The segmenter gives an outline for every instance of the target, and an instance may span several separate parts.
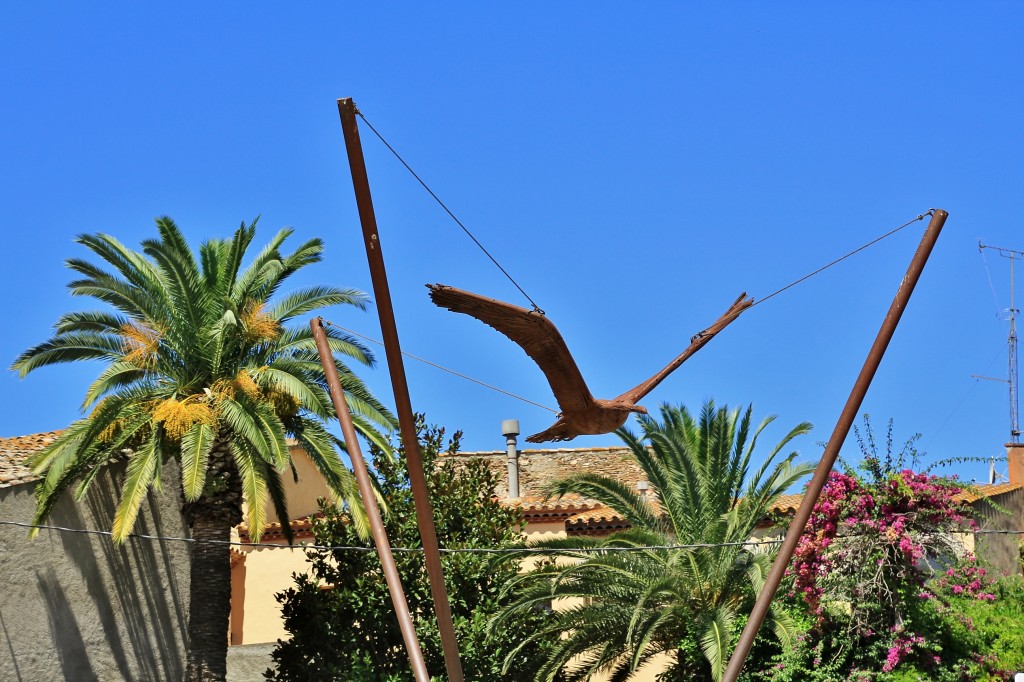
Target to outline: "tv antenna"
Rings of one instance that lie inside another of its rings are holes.
[[[1006,380],[979,376],[975,378],[1002,381],[1009,384],[1010,421],[1010,442],[1014,444],[1019,443],[1021,434],[1018,417],[1018,376],[1017,353],[1017,337],[1015,325],[1015,320],[1020,311],[1015,307],[1014,288],[1014,279],[1015,261],[1024,259],[1024,251],[984,244],[979,241],[979,251],[984,258],[984,249],[994,250],[999,256],[1006,258],[1010,261],[1010,307],[1000,311],[1001,316],[1005,315],[1005,319],[1009,320],[1008,351],[1008,376]]]
[[[991,485],[997,484],[1001,482],[1008,482],[1009,480],[1007,476],[996,469],[996,457],[990,458],[989,475],[988,483]]]

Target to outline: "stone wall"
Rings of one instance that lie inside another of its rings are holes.
[[[537,449],[519,450],[519,470],[520,492],[522,497],[542,496],[544,486],[556,480],[578,473],[593,473],[609,477],[624,482],[633,487],[641,480],[647,479],[628,449],[623,447],[606,447],[587,449]],[[501,497],[507,497],[507,456],[505,451],[464,452],[443,459],[483,459],[494,470],[500,482],[498,493]]]
[[[0,595],[0,679],[15,682],[49,682],[53,680],[98,681],[177,681],[182,678],[187,620],[190,550],[187,543],[133,539],[116,548],[107,536],[44,530],[31,542],[24,528],[0,524],[0,574],[4,582]],[[122,466],[96,479],[85,499],[76,503],[69,493],[57,505],[48,523],[69,528],[109,530],[116,507]],[[150,494],[144,503],[135,530],[141,534],[180,537],[187,536],[181,515],[177,466],[167,462],[163,471],[164,487],[162,495]],[[0,521],[30,522],[34,508],[33,484],[25,483],[0,488]]]

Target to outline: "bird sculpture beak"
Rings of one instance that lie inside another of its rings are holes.
[[[631,411],[637,413],[647,415],[648,413],[648,409],[640,405],[634,405],[631,409]]]

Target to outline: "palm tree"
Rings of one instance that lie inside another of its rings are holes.
[[[284,228],[243,269],[242,264],[255,233],[255,223],[240,226],[231,239],[212,239],[199,246],[198,261],[176,225],[167,217],[156,220],[160,238],[143,241],[141,254],[105,234],[79,236],[76,240],[102,259],[104,266],[70,258],[66,265],[82,277],[68,284],[73,295],[90,296],[110,305],[112,311],[66,313],[56,322],[53,338],[22,353],[11,367],[23,376],[45,365],[100,359],[105,365],[86,392],[82,408],[89,415],[73,424],[28,463],[39,476],[35,524],[43,524],[58,498],[76,482],[75,495],[81,499],[98,473],[117,457],[128,461],[112,529],[115,544],[128,538],[148,489],[159,489],[162,464],[169,459],[179,460],[184,514],[195,541],[192,554],[187,680],[224,680],[231,587],[228,541],[231,529],[241,521],[244,502],[252,535],[257,540],[265,525],[268,499],[282,522],[289,518],[280,474],[292,468],[287,439],[294,439],[308,455],[338,501],[357,499],[353,478],[338,456],[339,441],[324,428],[333,411],[310,327],[286,327],[287,322],[321,308],[341,304],[365,308],[366,296],[358,291],[319,286],[305,288],[270,302],[283,282],[300,269],[321,259],[322,241],[313,238],[286,255],[279,248],[292,231]],[[388,447],[377,426],[389,431],[394,419],[342,362],[337,363],[358,430],[373,443]],[[350,338],[331,333],[331,350],[367,366],[373,363],[371,352]]]
[[[672,658],[670,669],[659,680],[721,679],[739,615],[747,612],[770,567],[770,555],[764,548],[746,543],[779,495],[810,471],[810,466],[793,464],[797,452],[775,459],[792,439],[810,430],[810,423],[800,423],[774,446],[763,463],[752,472],[751,458],[760,433],[775,417],[768,417],[752,432],[751,409],[730,411],[708,400],[696,420],[685,407],[661,406],[661,422],[650,416],[639,416],[642,438],[624,428],[617,430],[658,495],[655,500],[639,494],[621,481],[584,472],[554,483],[547,492],[558,497],[572,492],[605,504],[631,523],[631,528],[601,539],[571,538],[541,542],[535,546],[550,550],[551,558],[519,576],[507,589],[517,600],[491,623],[497,628],[526,610],[543,607],[558,599],[549,625],[533,633],[509,658],[541,641],[554,642],[548,657],[538,663],[537,680],[582,680],[599,671],[611,673],[611,680],[623,680],[658,654]],[[774,621],[777,636],[787,639],[793,627],[781,613]],[[670,550],[670,545],[703,545]]]

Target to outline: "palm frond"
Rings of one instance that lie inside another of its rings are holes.
[[[130,458],[126,473],[126,478],[121,488],[121,497],[114,518],[112,528],[112,538],[116,545],[123,543],[131,533],[140,508],[159,468],[161,456],[159,438],[154,433]]]
[[[185,435],[181,441],[181,463],[182,489],[186,501],[194,501],[199,499],[205,485],[209,455],[212,449],[216,434],[214,429],[209,425],[200,421],[195,424]]]
[[[229,297],[235,285],[244,255],[255,234],[257,219],[248,226],[243,222],[234,234],[227,251],[227,256],[222,263],[223,273],[219,279],[221,287],[219,293],[224,297]]]
[[[259,290],[269,286],[284,269],[279,250],[281,245],[294,231],[290,228],[283,228],[264,247],[256,257],[235,281],[230,292],[231,298],[237,302],[251,298],[266,298],[258,294]]]
[[[101,311],[81,311],[66,313],[60,316],[54,326],[56,334],[65,334],[75,332],[88,332],[115,333],[129,322],[129,319],[123,316]]]
[[[117,360],[123,351],[120,339],[111,335],[92,332],[77,332],[56,335],[50,339],[21,353],[11,366],[11,369],[18,372],[23,379],[28,373],[41,367],[69,362],[100,359]]]
[[[266,525],[266,503],[268,494],[266,478],[262,474],[265,461],[249,442],[234,437],[231,442],[231,451],[242,482],[242,496],[247,508],[249,532],[253,542],[258,542]]]
[[[135,384],[146,379],[148,375],[147,371],[140,369],[136,364],[122,361],[115,361],[105,367],[100,374],[88,387],[81,406],[83,410],[88,409],[107,394],[118,389]]]
[[[248,401],[226,398],[218,401],[218,406],[220,417],[233,433],[233,442],[244,441],[261,457],[267,457],[275,448],[267,440],[257,416],[254,412],[252,403]]]
[[[269,312],[272,317],[282,323],[288,322],[296,317],[327,307],[338,305],[351,305],[364,310],[367,304],[367,296],[362,292],[352,289],[342,289],[324,286],[316,286],[295,291],[281,299]]]
[[[590,473],[580,473],[556,481],[544,487],[543,492],[547,497],[561,497],[567,494],[575,493],[585,498],[593,499],[611,508],[636,527],[653,528],[658,524],[658,517],[649,501],[635,492],[627,485],[617,479]]]
[[[627,486],[592,475],[575,475],[550,485],[551,494],[574,492],[607,504],[632,523],[632,528],[603,538],[565,539],[531,544],[547,550],[537,566],[513,579],[502,593],[513,602],[494,622],[502,623],[522,608],[533,608],[547,599],[577,599],[576,605],[557,609],[544,634],[561,636],[541,668],[541,679],[587,679],[600,671],[622,681],[659,652],[675,652],[675,675],[682,679],[712,671],[716,681],[723,675],[737,609],[746,604],[763,584],[770,562],[767,548],[727,546],[721,544],[747,540],[774,500],[809,471],[807,466],[792,464],[795,453],[780,461],[774,455],[751,476],[753,447],[770,419],[753,428],[752,408],[730,409],[707,400],[696,417],[683,406],[662,405],[658,419],[645,414],[638,417],[640,436],[624,428],[617,432],[657,492],[657,513]],[[707,663],[680,650],[683,641],[702,653]],[[803,424],[788,433],[783,445],[807,429]]]
[[[288,511],[286,495],[281,479],[280,472],[268,462],[263,461],[258,464],[262,470],[261,474],[266,483],[266,487],[284,536],[290,546],[294,541],[294,533],[290,523],[290,517]]]
[[[712,677],[715,682],[719,682],[723,676],[728,655],[731,650],[730,643],[731,627],[736,615],[733,609],[720,605],[713,613],[704,627],[700,638],[701,650],[711,666]]]

